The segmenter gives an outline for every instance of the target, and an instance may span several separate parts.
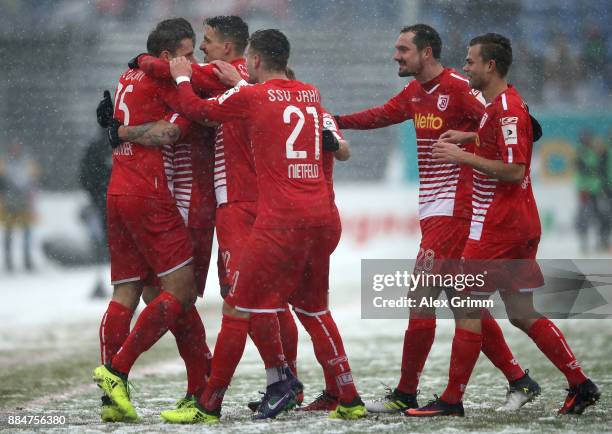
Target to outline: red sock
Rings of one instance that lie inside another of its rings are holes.
[[[225,391],[230,383],[236,368],[243,354],[249,329],[249,319],[231,317],[224,314],[221,329],[218,335],[213,357],[211,375],[206,388],[200,397],[199,402],[203,407],[209,411],[215,411],[219,409],[221,405]]]
[[[483,309],[481,318],[482,322],[482,351],[498,369],[500,369],[510,383],[524,376],[525,373],[512,353],[507,344],[500,326],[487,309]]]
[[[576,359],[565,339],[563,333],[558,329],[554,323],[545,317],[540,317],[529,329],[528,334],[538,347],[549,359],[566,377],[570,387],[577,386],[588,379],[584,374],[579,363]]]
[[[249,333],[260,354],[266,369],[280,367],[286,364],[280,333],[279,322],[276,313],[256,313],[250,315],[250,326]]]
[[[175,328],[178,320],[182,316],[184,312],[182,305],[171,293],[164,291],[143,309],[135,325],[125,342],[112,360],[112,368],[119,372],[127,375],[137,358],[159,340],[166,332],[170,328]]]
[[[335,372],[328,366],[323,366],[323,370],[325,382],[325,392],[333,397],[338,398],[340,394],[340,391],[336,382]]]
[[[473,369],[477,361],[481,349],[482,335],[464,329],[456,328],[452,346],[449,373],[449,381],[446,389],[441,397],[443,401],[453,404],[460,402],[464,393]]]
[[[101,355],[101,361],[103,365],[110,362],[121,346],[129,335],[131,321],[134,311],[115,301],[111,301],[101,321],[99,332]]]
[[[283,311],[277,313],[280,330],[282,345],[286,361],[293,373],[297,378],[297,358],[298,336],[298,330],[292,314],[288,308]]]
[[[434,340],[435,336],[436,321],[435,318],[410,318],[407,330],[405,331],[401,369],[401,376],[397,388],[400,392],[414,394],[416,393],[422,371]]]
[[[351,403],[358,395],[357,391],[354,384],[352,375],[348,361],[339,332],[330,312],[311,316],[303,313],[297,312],[298,318],[305,328],[311,337],[315,354],[324,371],[329,373],[336,385],[337,389],[337,396],[342,403]]]
[[[175,337],[179,352],[185,363],[187,374],[187,393],[198,398],[206,386],[207,378],[210,373],[210,359],[213,357],[206,343],[206,338],[205,329],[200,316],[195,306],[193,306],[177,323],[177,327],[170,330]]]

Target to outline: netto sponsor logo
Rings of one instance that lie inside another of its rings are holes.
[[[414,119],[415,128],[420,129],[429,129],[438,130],[443,127],[444,123],[443,119],[431,113],[425,114],[417,113]]]

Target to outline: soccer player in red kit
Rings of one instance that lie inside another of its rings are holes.
[[[163,121],[135,126],[121,126],[118,130],[119,140],[133,142],[145,146],[161,146],[165,171],[169,188],[175,200],[177,208],[189,233],[194,252],[193,266],[196,289],[199,297],[203,296],[210,260],[213,240],[215,220],[215,203],[213,189],[213,145],[214,132],[211,128],[191,123],[176,141],[176,132],[169,129],[177,126]],[[186,322],[182,322],[175,336],[180,355],[184,359],[187,370],[187,391],[185,397],[177,401],[177,407],[194,404],[205,387],[206,379],[210,371],[210,362],[212,355],[206,343],[205,329],[201,321],[195,321],[197,313],[195,306],[188,314],[193,318]],[[142,298],[147,304],[156,298],[161,290],[159,279],[147,279],[143,289]]]
[[[218,128],[215,155],[215,192],[218,205],[216,224],[219,248],[220,271],[219,275],[223,295],[228,294],[230,278],[238,264],[247,239],[256,219],[257,203],[257,182],[246,122],[240,120],[223,122]],[[206,61],[229,61],[233,68],[225,71],[230,72],[234,68],[243,75],[230,78],[230,82],[237,82],[240,78],[245,79],[246,66],[242,56],[248,39],[246,24],[239,17],[211,17],[205,21],[205,36],[201,48],[206,54]],[[325,133],[330,133],[340,148],[335,152],[323,152],[323,167],[331,197],[331,203],[335,209],[333,190],[333,159],[346,160],[350,154],[347,142],[343,140],[332,117],[324,112],[323,119],[324,130],[323,145],[326,138]],[[288,307],[277,312],[285,358],[293,374],[297,377],[297,328]],[[338,392],[333,372],[322,362],[326,383],[325,391],[310,404],[300,409],[307,411],[316,410],[334,410],[338,402]],[[198,65],[192,65],[193,71],[200,76],[191,83],[196,93],[216,96],[219,85],[209,86],[218,77],[208,65],[205,70]],[[147,73],[158,79],[166,79],[170,73],[167,63],[150,56],[140,56],[139,65]],[[304,316],[307,312],[300,312],[305,321],[318,321],[317,315]],[[249,402],[249,408],[256,412],[261,401]],[[162,417],[168,415],[171,420],[173,411],[162,412]],[[302,402],[303,396],[300,392],[297,398],[298,403]],[[217,64],[217,68],[224,69],[222,65]],[[336,223],[340,227],[339,216]],[[318,312],[323,315],[327,312]]]
[[[103,365],[95,369],[93,378],[118,409],[124,420],[135,420],[137,416],[129,398],[127,387],[127,375],[138,356],[150,348],[169,328],[177,338],[198,326],[203,329],[199,315],[193,306],[197,295],[191,263],[193,258],[191,241],[168,186],[161,149],[141,146],[137,143],[125,142],[113,150],[113,168],[108,194],[109,249],[111,254],[111,275],[114,287],[113,300],[103,318],[100,330]],[[130,69],[121,76],[115,97],[115,111],[118,121],[128,126],[154,122],[160,119],[183,123],[178,132],[185,132],[186,125],[179,115],[168,111],[174,89],[151,80],[142,71]],[[147,50],[155,55],[171,57],[180,54],[192,56],[195,36],[189,23],[184,18],[162,21],[148,37]],[[164,291],[146,306],[131,332],[129,334],[130,319],[142,292],[142,282],[152,272],[159,278]],[[202,364],[206,357],[203,353],[193,359]],[[186,345],[190,346],[194,343],[187,340]]]
[[[221,293],[224,298],[229,290],[231,276],[235,271],[245,244],[256,218],[257,202],[257,184],[247,125],[243,120],[231,120],[222,123],[217,127],[215,141],[214,176],[214,190],[217,204],[216,227],[219,246],[218,264]],[[233,84],[242,79],[248,79],[244,50],[248,42],[248,25],[238,16],[217,16],[205,20],[203,41],[200,47],[205,54],[205,62],[228,61],[239,74],[238,78],[234,77]],[[229,89],[217,77],[214,63],[203,65],[192,65],[192,86],[195,92],[202,96],[215,97]],[[277,312],[286,361],[297,377],[297,354],[298,332],[293,316],[288,309]],[[153,56],[141,55],[138,59],[139,67],[147,74],[157,79],[171,79],[170,71],[168,63]],[[300,392],[297,402],[301,403],[303,396]],[[254,402],[251,407],[256,408],[258,403]],[[167,413],[162,412],[162,418]]]
[[[432,156],[435,162],[457,164],[474,168],[473,210],[469,238],[462,254],[465,267],[470,267],[471,261],[498,260],[524,260],[512,267],[512,275],[469,294],[487,297],[483,292],[499,290],[511,323],[526,333],[559,370],[565,375],[569,384],[569,392],[559,414],[580,414],[599,399],[600,393],[596,385],[585,376],[562,333],[550,320],[535,310],[533,302],[533,289],[544,285],[543,277],[535,259],[541,232],[539,217],[531,186],[530,165],[533,146],[532,122],[527,107],[516,89],[507,83],[506,76],[512,61],[512,48],[509,40],[501,35],[491,33],[471,39],[464,68],[472,88],[481,91],[488,105],[476,133],[470,132],[448,131],[433,147]],[[466,335],[463,346],[453,341],[448,385],[443,395],[423,408],[406,410],[408,416],[426,417],[454,415],[463,416],[462,397],[479,354],[482,339],[481,322],[477,315],[470,317],[472,308],[464,308],[464,317],[456,318],[456,332]],[[475,140],[474,153],[464,151],[458,144]]]
[[[246,127],[241,121],[227,121],[216,128],[214,144],[214,177],[211,183],[214,188],[218,217],[217,237],[220,245],[220,258],[226,258],[226,264],[221,260],[219,273],[222,296],[230,289],[226,271],[230,259],[239,256],[231,251],[242,246],[248,234],[243,231],[244,225],[231,223],[251,220],[248,216],[254,221],[257,195],[253,163],[250,153]],[[228,62],[238,71],[240,79],[247,79],[248,75],[244,55],[244,51],[248,42],[248,26],[239,16],[217,16],[205,20],[203,41],[200,48],[204,53],[206,63],[220,60]],[[229,88],[220,81],[215,72],[215,65],[211,63],[192,66],[192,86],[199,95],[205,97],[217,97]],[[139,55],[138,60],[139,67],[148,75],[159,80],[172,80],[168,62],[149,55]],[[226,151],[225,142],[229,144]],[[236,202],[236,206],[228,206]]]
[[[459,259],[469,233],[471,211],[472,171],[469,167],[437,162],[432,159],[432,146],[446,130],[474,131],[484,111],[484,102],[479,92],[470,89],[466,79],[452,69],[443,67],[440,61],[442,43],[437,31],[428,25],[418,24],[403,28],[396,42],[394,59],[399,65],[398,75],[402,77],[415,76],[413,80],[398,94],[383,105],[354,114],[337,116],[339,127],[347,129],[370,129],[379,128],[413,119],[416,134],[420,183],[419,192],[419,215],[422,237],[415,270],[427,272],[442,272],[439,268],[445,260]],[[397,387],[382,399],[366,402],[368,411],[388,413],[418,407],[416,396],[420,376],[434,340],[436,323],[435,308],[410,308],[410,317],[404,340],[400,379]],[[521,368],[508,347],[499,326],[487,310],[483,310],[483,352],[505,375],[510,384],[507,403],[516,409],[539,393],[539,387]],[[425,297],[438,297],[442,288],[422,288],[417,289],[412,296],[418,299]],[[472,144],[466,143],[463,148],[470,151]]]
[[[295,406],[295,391],[301,385],[288,368],[284,358],[276,312],[284,309],[287,302],[308,312],[327,311],[328,269],[329,257],[339,238],[321,162],[322,109],[318,90],[310,85],[285,78],[290,44],[279,30],[262,30],[251,35],[247,58],[250,80],[259,84],[235,87],[216,99],[201,100],[194,94],[189,81],[191,70],[189,63],[181,59],[171,62],[172,73],[177,82],[181,101],[180,111],[191,119],[218,121],[241,119],[249,122],[249,133],[257,175],[258,193],[257,217],[232,280],[232,287],[224,302],[222,328],[217,341],[210,380],[197,408],[175,411],[173,422],[192,423],[218,423],[224,394],[242,355],[249,330],[266,366],[268,386],[255,418],[260,419],[274,417],[284,409]],[[328,343],[314,346],[322,351],[335,350],[324,357],[336,372],[340,393],[340,405],[329,417],[356,418],[365,416],[365,409],[356,391],[341,339],[333,320],[329,314]],[[311,331],[309,323],[303,322],[314,340],[319,336]],[[253,327],[253,322],[260,322],[260,327]]]

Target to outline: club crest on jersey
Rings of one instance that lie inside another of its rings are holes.
[[[447,109],[450,97],[450,95],[444,95],[440,94],[438,98],[437,104],[437,108],[441,111],[445,111]]]

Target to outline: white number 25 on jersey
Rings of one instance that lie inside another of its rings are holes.
[[[130,115],[128,107],[124,101],[125,94],[133,91],[133,85],[131,84],[123,88],[123,84],[119,82],[115,97],[115,102],[119,97],[119,102],[118,107],[124,114],[124,120],[123,125],[128,127],[130,119]]]

